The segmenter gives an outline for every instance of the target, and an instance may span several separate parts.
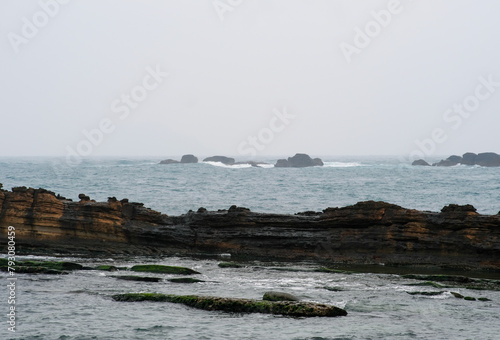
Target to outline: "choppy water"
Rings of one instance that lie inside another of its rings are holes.
[[[222,269],[217,266],[219,259],[165,258],[97,259],[66,259],[88,265],[107,264],[122,266],[152,262],[159,264],[187,266],[202,272],[197,277],[207,282],[194,284],[150,283],[117,280],[111,276],[126,274],[92,271],[79,271],[60,276],[19,274],[17,293],[17,331],[13,337],[7,330],[7,316],[1,324],[0,339],[183,339],[497,339],[500,332],[500,292],[408,286],[415,281],[388,274],[339,274],[272,270],[269,266],[285,266],[303,269],[316,267],[311,263],[290,264],[248,263],[244,269]],[[307,210],[320,210],[330,206],[343,206],[364,200],[381,200],[411,208],[438,211],[447,203],[473,204],[479,212],[494,214],[500,210],[500,169],[462,166],[447,168],[413,167],[393,159],[332,158],[324,168],[289,169],[229,167],[206,164],[174,165],[158,165],[158,159],[110,160],[89,160],[74,168],[61,167],[54,159],[0,159],[0,182],[7,188],[18,186],[43,187],[74,199],[82,192],[97,200],[106,200],[108,196],[125,197],[167,214],[179,214],[203,206],[210,209],[227,208],[234,203],[256,211],[290,213]],[[113,301],[110,296],[117,293],[136,292],[153,292],[251,298],[260,298],[267,290],[277,290],[291,293],[305,300],[331,304],[347,309],[349,316],[337,318],[293,318],[259,314],[234,314],[204,311],[169,303],[126,303]],[[470,301],[454,298],[450,290],[469,296],[490,298],[490,302]],[[439,296],[410,295],[405,292],[418,291],[444,291]],[[7,291],[4,287],[1,310],[7,314]],[[7,275],[0,272],[0,281],[7,285]],[[174,275],[150,274],[166,278]]]
[[[76,200],[79,193],[84,193],[99,201],[105,201],[109,195],[144,203],[147,207],[172,215],[179,215],[203,206],[211,210],[224,209],[234,204],[261,212],[294,213],[307,210],[319,211],[328,207],[344,206],[367,200],[380,200],[410,208],[435,211],[450,203],[474,205],[480,213],[495,214],[500,211],[500,168],[488,168],[475,166],[435,167],[419,167],[399,162],[396,158],[324,158],[327,166],[310,168],[268,168],[216,166],[209,164],[191,164],[159,165],[159,159],[89,160],[76,167],[63,166],[59,159],[24,160],[20,159],[0,159],[0,182],[8,189],[14,186],[42,187]]]
[[[195,276],[207,282],[192,284],[177,284],[168,282],[150,283],[117,280],[113,276],[126,274],[126,272],[77,271],[67,275],[23,275],[18,288],[18,335],[24,339],[394,339],[499,339],[500,292],[459,289],[450,289],[466,296],[490,298],[491,302],[469,301],[452,297],[450,290],[405,285],[416,281],[385,274],[339,274],[308,272],[289,272],[270,269],[271,264],[248,263],[246,268],[222,269],[217,266],[218,260],[199,260],[180,258],[161,258],[154,261],[159,264],[188,266],[202,273]],[[113,301],[110,296],[117,293],[134,292],[155,292],[171,294],[193,294],[260,299],[269,290],[287,291],[305,300],[331,304],[347,309],[349,316],[336,318],[296,318],[259,314],[235,314],[198,310],[177,304],[148,302],[128,303]],[[149,262],[150,258],[136,258],[126,261],[114,261],[115,265],[129,266]],[[413,291],[443,291],[441,295],[431,296],[409,295]],[[287,264],[292,268],[312,269],[312,264]],[[108,259],[88,263],[88,265],[111,263]],[[148,276],[170,278],[176,275],[144,274]],[[326,286],[339,291],[329,291]]]

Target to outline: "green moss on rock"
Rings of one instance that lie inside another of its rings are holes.
[[[141,272],[161,273],[168,274],[190,275],[193,274],[200,274],[200,273],[189,268],[175,266],[155,265],[136,265],[131,268],[130,271]]]
[[[476,298],[468,296],[467,296],[463,298],[465,299],[464,300],[472,301],[476,301]]]
[[[238,313],[260,313],[275,314],[299,317],[312,317],[319,316],[328,317],[343,316],[348,315],[346,311],[335,306],[305,302],[297,302],[283,301],[277,302],[242,299],[214,297],[204,296],[206,297],[191,295],[186,296],[143,293],[131,293],[114,295],[111,297],[117,301],[124,301],[129,302],[144,301],[165,302],[180,303],[195,308],[212,311],[220,311]]]

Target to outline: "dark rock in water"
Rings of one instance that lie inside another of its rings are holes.
[[[479,153],[476,158],[475,160],[475,164],[478,165],[488,167],[499,167],[500,165],[500,155],[495,153]]]
[[[201,214],[202,213],[206,213],[207,211],[207,209],[203,207],[200,207],[197,211],[197,213]]]
[[[275,163],[275,167],[290,167],[290,166],[289,162],[285,159],[278,159],[276,165]]]
[[[456,292],[449,292],[456,298],[462,298],[463,300],[464,296]]]
[[[240,268],[243,267],[239,264],[231,262],[222,262],[217,265],[221,268]]]
[[[476,301],[476,298],[467,296],[463,298],[465,299],[464,300],[472,301]]]
[[[485,302],[488,301],[492,301],[492,300],[487,298],[481,297],[482,298],[478,298],[477,300]]]
[[[203,159],[203,162],[219,162],[228,165],[233,165],[235,162],[235,160],[236,159],[223,156],[214,156]]]
[[[425,291],[421,292],[405,292],[411,295],[418,295],[429,296],[433,296],[440,295],[444,293],[444,291],[435,292],[429,291]]]
[[[462,163],[462,157],[454,155],[449,157],[445,160],[441,160],[440,162],[432,164],[434,165],[432,166],[454,166]]]
[[[433,166],[454,166],[458,164],[469,165],[477,165],[487,167],[500,167],[500,155],[492,152],[484,153],[477,154],[468,152],[470,153],[465,153],[462,157],[454,155],[449,157],[445,160],[433,164]]]
[[[169,274],[178,274],[187,275],[196,274],[200,274],[200,273],[189,268],[175,266],[155,265],[135,265],[130,269],[131,271],[140,272],[162,273]]]
[[[314,158],[313,161],[313,165],[316,166],[324,166],[324,165],[323,161],[319,158]]]
[[[290,294],[282,292],[277,292],[272,291],[268,292],[265,292],[263,296],[263,300],[268,301],[299,301],[300,299]]]
[[[301,154],[299,153],[292,157],[289,157],[287,160],[283,159],[279,159],[275,165],[275,167],[305,167],[318,166],[322,166],[324,165],[321,159],[318,158],[312,159],[309,155],[305,154]]]
[[[420,160],[416,160],[412,162],[412,165],[415,166],[430,166],[430,164],[424,160],[422,159],[418,159]]]
[[[205,281],[197,279],[191,278],[172,278],[167,280],[174,283],[196,283],[205,282]]]
[[[477,154],[468,152],[470,153],[465,153],[462,157],[462,161],[461,163],[465,165],[474,165],[476,164]]]
[[[191,154],[186,154],[188,155],[183,155],[180,162],[183,163],[198,163],[198,158]]]
[[[165,159],[167,160],[163,160],[158,164],[176,164],[180,163],[179,161],[171,159]]]
[[[263,301],[246,299],[228,298],[189,295],[189,296],[142,293],[130,293],[128,294],[119,294],[111,296],[115,301],[130,302],[150,301],[157,302],[163,302],[180,303],[195,308],[211,311],[221,311],[233,313],[261,313],[292,316],[297,317],[327,317],[346,316],[347,312],[340,308],[334,306],[307,302],[283,301]]]
[[[126,276],[112,276],[115,278],[121,280],[133,281],[144,282],[159,282],[163,279],[159,278],[153,277],[143,277],[137,276],[130,275]]]

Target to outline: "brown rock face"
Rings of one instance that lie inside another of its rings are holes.
[[[0,233],[6,236],[6,229],[10,224],[16,228],[16,248],[18,252],[100,254],[130,254],[224,252],[248,258],[299,260],[305,259],[348,264],[379,264],[446,266],[468,269],[500,270],[500,215],[487,216],[478,214],[472,206],[449,205],[439,213],[405,209],[388,203],[368,201],[342,208],[329,208],[320,213],[303,213],[295,215],[263,214],[234,206],[227,210],[212,212],[203,209],[175,217],[170,217],[146,208],[141,204],[111,198],[106,202],[81,201],[73,202],[57,196],[43,189],[19,188],[12,191],[0,191]]]

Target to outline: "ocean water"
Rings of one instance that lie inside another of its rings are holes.
[[[18,274],[16,297],[17,325],[15,334],[7,331],[7,274],[0,273],[3,290],[0,339],[312,339],[499,339],[500,292],[492,291],[408,286],[417,281],[390,274],[340,274],[275,270],[280,267],[308,270],[319,266],[313,262],[293,263],[247,262],[243,268],[220,268],[216,265],[228,257],[205,259],[182,257],[84,258],[73,257],[63,259],[91,266],[105,264],[130,267],[135,264],[151,263],[189,267],[203,273],[195,276],[206,282],[193,284],[176,284],[166,281],[151,283],[117,280],[114,275],[127,275],[127,272],[78,271],[65,275],[42,275]],[[481,213],[496,214],[500,209],[500,168],[458,166],[449,168],[435,167],[413,167],[394,158],[323,157],[326,167],[295,169],[266,167],[258,168],[242,166],[230,167],[219,164],[158,165],[159,159],[89,159],[75,167],[64,166],[60,159],[0,159],[0,182],[8,189],[15,186],[42,187],[76,200],[79,193],[84,193],[99,201],[111,196],[144,203],[148,207],[170,215],[177,215],[203,206],[210,210],[225,209],[234,204],[262,212],[291,213],[308,210],[320,211],[328,207],[344,206],[365,200],[381,200],[410,208],[435,211],[450,203],[473,204]],[[336,318],[296,318],[259,314],[237,314],[203,311],[176,304],[144,302],[138,303],[114,302],[110,296],[117,293],[144,292],[208,295],[259,299],[268,290],[289,292],[304,300],[336,305],[347,310],[349,316]],[[451,291],[467,296],[489,298],[489,302],[471,301],[454,298]],[[433,296],[407,294],[415,291],[443,292]],[[167,279],[176,275],[144,274]]]

